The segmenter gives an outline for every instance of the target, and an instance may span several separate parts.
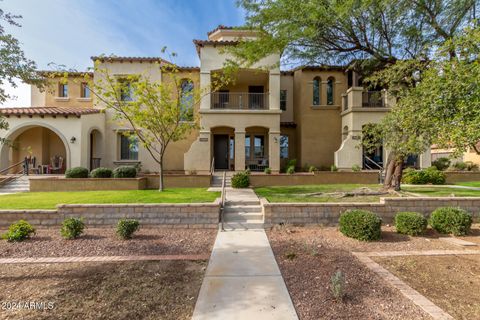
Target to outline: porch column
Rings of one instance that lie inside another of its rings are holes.
[[[280,110],[280,71],[277,69],[275,69],[270,71],[269,76],[269,109],[272,110]]]
[[[235,165],[235,171],[241,171],[245,170],[245,129],[243,128],[236,128],[235,131],[235,157],[234,161]]]
[[[211,72],[209,71],[201,71],[200,74],[200,86],[202,93],[202,94],[206,94],[202,97],[200,104],[200,108],[201,110],[205,110],[210,109],[211,101],[210,91],[211,83]]]
[[[275,173],[279,173],[280,169],[280,132],[271,130],[269,132],[269,166],[272,172]]]

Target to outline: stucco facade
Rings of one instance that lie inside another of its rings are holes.
[[[251,66],[238,70],[229,84],[212,91],[215,75],[221,73],[226,62],[233,57],[228,54],[228,48],[236,43],[239,38],[252,39],[256,34],[252,31],[220,27],[209,33],[207,40],[194,40],[200,62],[199,67],[180,67],[178,76],[192,81],[193,85],[206,93],[194,109],[200,125],[184,139],[170,144],[164,159],[164,167],[168,172],[209,173],[211,169],[240,171],[246,169],[261,171],[268,167],[274,172],[280,172],[289,160],[296,159],[298,168],[314,166],[320,169],[329,169],[333,164],[341,170],[351,170],[353,166],[377,170],[367,161],[374,160],[381,166],[385,162],[386,152],[383,148],[373,155],[366,154],[360,145],[363,125],[380,122],[393,104],[386,91],[368,92],[358,85],[357,76],[343,67],[331,66],[307,66],[288,71],[279,71],[280,55],[273,54]],[[73,73],[67,78],[51,76],[48,90],[40,91],[33,86],[30,111],[1,109],[1,113],[8,116],[9,129],[0,134],[13,142],[16,147],[2,146],[0,167],[4,168],[27,156],[35,156],[38,162],[47,166],[53,157],[65,158],[64,169],[82,165],[90,169],[100,166],[113,168],[122,165],[139,165],[143,171],[158,172],[158,165],[141,145],[137,146],[135,157],[124,159],[122,132],[132,129],[114,119],[112,112],[98,99],[85,90],[85,74]],[[97,67],[116,77],[140,75],[156,82],[171,81],[170,75],[158,67],[167,61],[158,58],[136,57],[114,57],[110,58],[94,58]],[[427,154],[418,157],[417,166],[430,166],[430,159]],[[87,74],[96,84],[101,83],[103,72]]]

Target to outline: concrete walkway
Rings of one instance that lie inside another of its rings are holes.
[[[241,225],[246,228],[226,228],[225,232],[219,231],[196,305],[193,316],[193,320],[220,319],[224,320],[235,319],[252,319],[256,320],[265,319],[285,320],[298,319],[297,315],[272,251],[265,232],[258,223],[251,223],[247,221]],[[238,190],[229,188],[225,198],[236,207],[241,207],[242,202],[247,208],[260,201],[253,191],[249,189]],[[238,210],[241,216],[242,211]]]

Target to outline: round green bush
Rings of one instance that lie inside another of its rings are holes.
[[[432,212],[430,217],[429,222],[432,228],[443,234],[452,234],[458,236],[466,235],[470,230],[472,222],[472,216],[466,211],[460,208],[446,207],[438,208]]]
[[[369,241],[376,240],[380,239],[381,235],[381,224],[382,220],[378,216],[372,212],[365,210],[347,210],[340,216],[339,221],[339,228],[341,233],[348,237],[364,241]]]
[[[88,178],[89,174],[89,170],[87,168],[81,167],[75,167],[67,170],[66,169],[65,176],[67,178]]]
[[[131,166],[120,166],[113,170],[113,177],[116,178],[135,178],[137,175],[137,170],[135,167]]]
[[[234,174],[231,179],[231,183],[233,188],[248,188],[250,184],[249,178],[250,174],[248,171],[243,171],[245,172],[239,172]]]
[[[289,166],[286,171],[287,174],[294,174],[295,172],[295,167],[293,166]]]
[[[411,236],[419,235],[424,233],[427,227],[428,223],[427,219],[419,213],[415,212],[398,212],[395,217],[395,226],[398,233],[402,234],[413,235]]]
[[[35,234],[35,228],[25,220],[18,220],[20,221],[14,223],[10,225],[8,231],[4,234],[2,236],[3,239],[5,239],[10,242],[19,242],[24,240],[30,238],[31,235]]]
[[[90,172],[90,177],[95,178],[111,178],[113,174],[112,170],[108,168],[102,167],[100,167],[95,169]]]
[[[82,234],[85,227],[84,223],[83,218],[68,218],[63,221],[62,226],[60,232],[62,236],[66,239],[73,239],[77,238]]]
[[[131,239],[133,235],[133,233],[137,231],[139,229],[139,225],[140,225],[139,221],[134,219],[122,219],[118,221],[116,232],[118,236],[119,236],[123,239]]]
[[[382,219],[372,212],[365,210],[348,210],[340,215],[339,224],[340,232],[344,234],[345,236],[359,240],[366,241],[376,240],[380,239],[381,233]]]
[[[441,157],[434,161],[432,161],[432,166],[436,167],[439,170],[443,171],[447,169],[450,165],[451,163],[450,159],[445,157]]]
[[[444,172],[440,171],[435,167],[429,167],[431,168],[420,170],[408,169],[404,170],[402,181],[407,184],[432,184],[437,185],[444,184],[446,180],[446,176]]]

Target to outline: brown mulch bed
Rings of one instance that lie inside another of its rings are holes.
[[[367,268],[350,253],[354,251],[384,251],[407,250],[458,249],[459,247],[451,245],[437,239],[438,235],[431,230],[426,237],[409,237],[396,234],[392,227],[383,227],[383,239],[378,242],[367,243],[344,237],[335,227],[293,227],[287,226],[274,228],[267,232],[270,242],[300,319],[430,319],[427,315],[399,292]],[[331,277],[339,269],[345,276],[345,296],[343,302],[337,302],[333,297],[330,290]]]
[[[206,265],[205,261],[159,261],[151,262],[95,263],[16,265],[1,266],[0,275],[0,300],[4,308],[0,309],[1,319],[104,319],[190,319],[193,313],[194,306],[198,295]],[[52,309],[39,310],[22,308],[11,310],[6,302],[43,302]]]
[[[458,255],[436,257],[430,256],[414,256],[389,258],[383,257],[372,258],[385,267],[412,287],[428,298],[456,319],[480,319],[480,255],[469,255],[467,256]]]
[[[117,237],[113,228],[87,228],[82,236],[73,240],[64,240],[57,229],[39,229],[31,239],[16,243],[11,243],[0,239],[0,258],[39,257],[93,256],[151,255],[202,254],[210,254],[218,230],[204,229],[176,229],[144,228],[135,233],[133,239],[127,240],[122,240]]]

